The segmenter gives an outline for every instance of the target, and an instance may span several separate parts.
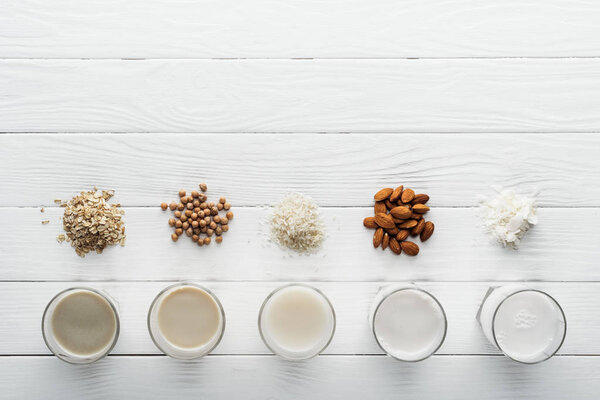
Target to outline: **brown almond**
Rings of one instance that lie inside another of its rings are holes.
[[[414,205],[417,204],[426,204],[429,200],[429,196],[426,194],[416,194],[413,199],[411,203]]]
[[[423,218],[423,215],[422,214],[418,214],[413,212],[410,218],[412,219],[419,220]]]
[[[400,243],[401,247],[405,254],[409,255],[410,256],[416,256],[419,252],[419,247],[416,243],[408,241],[405,241]]]
[[[414,236],[419,235],[422,231],[426,222],[425,219],[420,219],[417,224],[414,228],[412,228],[411,234]]]
[[[387,214],[383,213],[377,213],[374,218],[377,225],[383,228],[394,228],[395,224],[391,216]]]
[[[393,217],[401,220],[410,218],[412,214],[412,211],[405,207],[401,206],[393,208],[392,208],[390,212]]]
[[[387,198],[384,202],[387,208],[387,210],[390,210],[397,206],[388,199]]]
[[[400,230],[398,234],[396,236],[396,240],[400,242],[401,242],[407,239],[409,235],[409,230]]]
[[[382,250],[385,250],[388,246],[390,238],[388,234],[389,233],[385,233],[382,240]]]
[[[396,236],[399,232],[399,231],[395,226],[394,228],[390,228],[386,229],[386,232],[392,236]]]
[[[382,201],[388,198],[392,194],[394,190],[391,188],[384,188],[377,192],[374,196],[375,201]]]
[[[397,202],[397,201],[400,197],[403,190],[403,186],[401,185],[396,188],[390,196],[389,200],[392,202]]]
[[[384,202],[382,201],[380,202],[375,202],[374,208],[374,212],[375,214],[380,213],[385,213],[387,212],[387,208]]]
[[[398,225],[398,228],[401,229],[410,229],[416,226],[418,222],[416,220],[410,219],[411,220],[407,220],[403,223]]]
[[[406,189],[404,189],[402,193],[400,198],[403,203],[409,203],[414,199],[415,193],[412,189],[408,188]]]
[[[416,213],[423,214],[429,211],[430,209],[429,207],[423,204],[415,204],[412,209],[412,211]]]
[[[402,248],[400,243],[394,238],[390,238],[389,242],[389,246],[392,251],[396,254],[400,254],[402,252]]]
[[[431,221],[427,221],[424,226],[423,230],[420,234],[420,238],[422,242],[424,242],[429,239],[432,235],[434,231],[435,226],[434,225]]]
[[[366,228],[373,229],[377,228],[378,226],[376,222],[374,217],[367,217],[363,220],[363,224]]]
[[[380,246],[383,240],[384,232],[382,228],[378,228],[375,232],[373,238],[373,246],[376,248]]]

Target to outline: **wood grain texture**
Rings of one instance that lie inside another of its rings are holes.
[[[98,399],[159,398],[238,398],[242,392],[244,399],[298,399],[302,398],[335,400],[369,398],[379,399],[390,398],[391,393],[397,399],[481,399],[500,400],[520,398],[540,400],[574,398],[582,400],[596,399],[600,388],[597,371],[600,367],[600,357],[558,357],[538,365],[519,365],[503,357],[485,356],[446,357],[436,356],[422,363],[403,363],[384,356],[347,357],[341,356],[324,356],[301,363],[292,363],[268,356],[209,356],[200,360],[189,362],[178,361],[164,357],[110,357],[94,365],[84,366],[72,366],[51,357],[0,357],[0,386],[4,389],[0,395],[1,399],[46,399],[75,398]]]
[[[146,320],[149,306],[156,295],[173,282],[62,282],[44,283],[38,282],[12,283],[2,282],[0,286],[0,319],[12,322],[0,325],[0,355],[50,354],[42,339],[40,324],[42,313],[46,305],[55,294],[67,288],[82,285],[104,290],[117,301],[120,311],[121,333],[113,354],[161,354],[152,342],[148,333]],[[502,286],[503,282],[416,282],[419,286],[435,295],[444,307],[448,321],[447,338],[437,354],[500,354],[484,336],[475,317],[482,299],[490,286]],[[270,354],[260,338],[257,325],[258,312],[262,303],[271,291],[281,286],[281,282],[208,282],[204,284],[219,297],[226,314],[226,330],[222,341],[212,354]],[[379,289],[388,284],[379,282],[310,282],[316,287],[322,290],[335,308],[337,323],[335,335],[325,354],[382,354],[373,337],[368,324],[368,314],[372,301]],[[562,283],[534,282],[529,286],[547,291],[561,304],[567,317],[568,329],[567,336],[559,354],[582,355],[600,355],[600,344],[596,339],[600,333],[600,316],[597,312],[597,305],[600,301],[600,283]]]
[[[5,132],[178,132],[500,132],[600,132],[600,59],[590,59],[392,60],[16,60],[0,60],[0,131]]]
[[[381,188],[403,184],[430,195],[432,207],[475,206],[479,194],[494,195],[490,185],[515,187],[524,194],[539,192],[539,205],[551,207],[600,206],[600,157],[600,134],[560,134],[544,136],[533,134],[416,134],[394,135],[303,134],[293,135],[261,134],[250,135],[242,134],[162,134],[47,134],[0,134],[0,180],[3,190],[0,206],[25,206],[54,205],[53,199],[68,199],[82,190],[89,190],[93,185],[116,190],[116,201],[127,206],[157,206],[163,201],[170,201],[180,188],[192,190],[201,182],[209,183],[209,194],[218,197],[225,194],[235,206],[271,205],[292,189],[310,195],[322,206],[372,206],[373,194]]]
[[[479,226],[473,209],[433,209],[429,215],[436,225],[434,236],[421,246],[421,252],[417,257],[399,256],[372,247],[372,231],[363,227],[362,219],[373,212],[371,208],[327,208],[322,210],[328,235],[321,252],[311,256],[292,254],[269,242],[267,226],[262,224],[268,214],[267,209],[239,208],[221,245],[200,248],[187,238],[174,243],[170,240],[171,228],[166,224],[170,214],[157,208],[128,208],[125,215],[127,242],[125,247],[108,248],[102,255],[92,254],[83,259],[77,256],[68,243],[56,243],[56,235],[62,232],[61,208],[48,209],[43,214],[33,208],[0,208],[0,256],[2,260],[0,280],[169,280],[192,279],[219,281],[285,281],[289,280],[344,281],[440,280],[447,281],[501,280],[600,281],[600,271],[598,267],[600,232],[591,228],[600,224],[600,208],[539,210],[540,224],[530,231],[518,251],[503,248],[491,242]],[[48,225],[40,225],[43,219],[51,220]],[[591,227],[582,231],[582,226]]]
[[[442,0],[406,1],[381,0],[375,5],[369,0],[285,1],[262,0],[230,1],[206,0],[202,1],[160,0],[149,3],[142,0],[115,1],[29,0],[4,0],[0,5],[0,57],[49,58],[224,58],[249,57],[267,58],[452,57],[544,57],[599,56],[600,42],[600,6],[594,1],[541,0],[512,1],[490,0],[483,4],[475,0],[448,3]]]

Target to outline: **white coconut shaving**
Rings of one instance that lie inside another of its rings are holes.
[[[321,247],[325,237],[325,232],[324,224],[321,218],[318,205],[309,197],[298,193],[290,193],[277,204],[274,206],[273,211],[268,220],[270,227],[270,236],[272,240],[282,247],[286,247],[300,253],[314,253]]]
[[[486,229],[494,239],[505,247],[518,248],[521,240],[530,228],[539,222],[536,213],[537,208],[535,198],[520,195],[509,189],[505,190],[496,189],[499,194],[495,197],[490,199],[486,198],[481,198],[480,203],[480,217]]]

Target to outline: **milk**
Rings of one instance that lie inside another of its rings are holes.
[[[378,344],[388,355],[403,361],[420,361],[430,356],[441,346],[445,337],[447,324],[445,314],[442,307],[432,295],[412,285],[399,285],[386,288],[379,292],[374,301],[371,309],[370,318],[373,333]]]
[[[310,358],[320,353],[329,344],[335,329],[335,317],[333,309],[326,297],[319,291],[311,287],[303,285],[291,285],[275,290],[264,302],[259,315],[259,329],[264,342],[274,353],[291,360],[298,360]]]
[[[149,328],[151,336],[158,348],[166,354],[175,358],[186,359],[197,358],[209,353],[219,342],[223,334],[225,319],[223,310],[216,296],[203,287],[190,283],[173,285],[164,290],[157,296],[150,309],[148,319]]]
[[[481,307],[478,318],[484,333],[490,342],[494,344],[506,355],[514,360],[525,363],[534,363],[546,360],[556,353],[562,344],[566,333],[566,319],[558,303],[551,297],[543,292],[531,289],[523,285],[510,285],[490,290]]]
[[[87,363],[95,361],[101,358],[111,350],[117,340],[119,323],[116,308],[110,299],[102,293],[92,289],[82,288],[73,288],[60,293],[49,303],[44,314],[42,327],[45,341],[51,351],[60,358],[71,363]]]

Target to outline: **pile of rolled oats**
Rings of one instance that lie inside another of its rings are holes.
[[[125,211],[120,208],[120,204],[108,204],[108,200],[113,197],[115,191],[98,191],[95,187],[92,191],[82,192],[67,202],[60,205],[65,208],[63,219],[63,226],[66,234],[58,235],[57,240],[70,242],[78,255],[83,257],[92,250],[99,254],[108,246],[119,244],[124,247],[126,237],[124,224],[121,218]]]

